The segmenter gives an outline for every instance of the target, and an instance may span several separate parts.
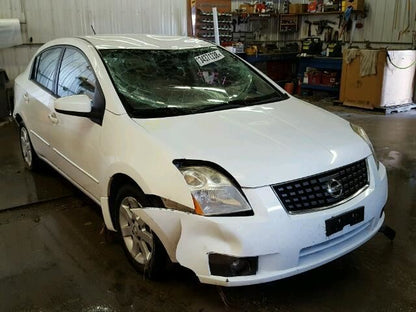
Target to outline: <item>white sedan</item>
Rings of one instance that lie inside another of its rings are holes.
[[[250,65],[220,47],[194,38],[145,35],[110,35],[60,39],[52,41],[41,47],[25,70],[15,81],[15,119],[19,125],[22,154],[28,169],[34,169],[41,160],[49,164],[100,205],[107,229],[117,231],[126,254],[133,265],[149,277],[161,276],[168,260],[193,270],[202,283],[236,286],[268,282],[297,274],[324,264],[357,248],[377,233],[384,220],[384,207],[387,197],[387,178],[385,168],[376,158],[369,139],[361,128],[327,112],[288,95],[270,79]]]

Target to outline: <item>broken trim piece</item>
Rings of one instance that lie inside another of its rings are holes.
[[[165,208],[170,209],[177,210],[182,212],[195,213],[195,210],[192,208],[178,203],[169,199],[165,198],[161,198],[162,201],[165,207]]]

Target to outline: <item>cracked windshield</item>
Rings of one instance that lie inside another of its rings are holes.
[[[100,52],[114,83],[116,89],[128,113],[134,117],[156,117],[173,116],[205,112],[273,102],[287,97],[270,84],[232,54],[214,47],[205,48],[174,50],[130,50],[126,49],[108,50],[101,50]]]

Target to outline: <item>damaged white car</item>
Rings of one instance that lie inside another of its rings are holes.
[[[22,154],[28,168],[35,168],[41,160],[47,162],[101,206],[106,227],[119,233],[124,250],[135,267],[151,277],[162,274],[166,261],[176,262],[192,270],[203,283],[230,286],[248,285],[281,279],[322,265],[355,249],[375,235],[384,222],[384,207],[387,197],[387,178],[385,168],[376,158],[369,139],[361,128],[327,112],[288,95],[271,80],[253,67],[222,48],[193,38],[144,35],[112,35],[59,39],[45,44],[33,58],[26,70],[15,80],[15,105],[14,116],[19,125]]]

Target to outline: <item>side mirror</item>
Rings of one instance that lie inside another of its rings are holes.
[[[55,110],[59,113],[78,116],[88,117],[91,112],[91,99],[86,95],[82,94],[80,95],[76,95],[59,98],[55,100],[54,105]]]

